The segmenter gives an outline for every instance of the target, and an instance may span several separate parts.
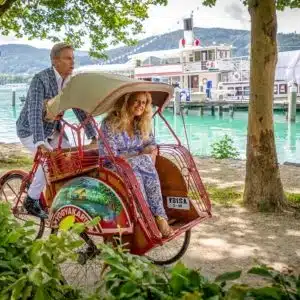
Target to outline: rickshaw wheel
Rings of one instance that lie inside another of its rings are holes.
[[[104,269],[104,264],[98,256],[100,254],[100,250],[96,247],[99,243],[103,243],[103,238],[99,236],[90,235],[84,232],[79,234],[73,233],[70,232],[71,238],[74,242],[79,240],[84,241],[84,244],[73,251],[77,254],[76,260],[70,259],[64,262],[60,265],[60,269],[65,282],[67,284],[76,288],[81,288],[87,292],[91,292],[97,288],[97,284],[101,279],[101,274]],[[60,231],[57,229],[52,229],[52,234],[59,235]]]
[[[35,224],[34,229],[35,227],[35,239],[38,239],[42,237],[45,229],[45,220],[39,218],[28,214],[23,207],[23,201],[24,197],[22,196],[21,200],[16,207],[17,200],[19,196],[21,188],[25,178],[24,174],[17,173],[13,174],[13,173],[4,178],[1,183],[0,194],[0,201],[8,202],[11,206],[12,212],[14,216],[21,225],[28,221],[33,221]]]
[[[191,230],[187,230],[184,234],[177,237],[167,242],[161,246],[158,246],[146,253],[145,256],[154,263],[158,265],[166,265],[171,264],[175,262],[181,258],[185,253],[188,248],[190,241],[191,234]]]

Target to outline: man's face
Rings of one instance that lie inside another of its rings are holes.
[[[74,68],[74,52],[73,50],[69,48],[66,48],[61,51],[59,56],[55,58],[54,59],[53,63],[55,68],[62,77],[65,78],[71,74]]]

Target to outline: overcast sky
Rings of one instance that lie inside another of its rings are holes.
[[[145,33],[138,38],[140,38],[175,30],[182,28],[182,18],[190,15],[193,10],[194,12],[194,26],[201,27],[217,27],[237,29],[250,29],[249,16],[245,7],[241,4],[241,0],[218,0],[216,7],[212,8],[203,7],[201,4],[201,0],[168,0],[169,4],[165,7],[154,7],[149,10],[149,19],[145,21]],[[278,13],[278,32],[295,32],[300,33],[300,24],[299,20],[300,14],[300,9],[288,10]],[[46,41],[28,41],[25,39],[16,39],[12,37],[4,37],[0,36],[0,44],[15,43],[22,43],[41,48],[50,48],[53,43]],[[88,43],[84,48],[88,49]]]

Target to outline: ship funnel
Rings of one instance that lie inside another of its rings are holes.
[[[188,18],[185,18],[183,21],[184,29],[184,33],[185,45],[188,46],[193,46],[194,39],[193,28],[193,18],[192,16]]]

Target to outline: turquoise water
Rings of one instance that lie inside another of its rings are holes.
[[[212,143],[220,139],[227,133],[233,139],[235,147],[239,148],[240,158],[245,159],[247,126],[247,112],[241,111],[235,112],[233,119],[229,116],[228,112],[224,112],[222,117],[217,115],[212,117],[208,110],[203,116],[186,116],[185,119],[187,127],[187,132],[191,150],[195,154],[206,156],[210,155]],[[281,163],[287,161],[300,163],[300,114],[296,114],[298,122],[294,124],[287,124],[284,113],[276,112],[274,117],[275,123],[275,134],[278,157]],[[22,106],[19,100],[19,96],[25,95],[25,91],[21,91],[17,92],[17,105],[13,109],[11,105],[11,92],[7,91],[0,91],[0,142],[18,142],[15,130],[15,122],[20,112]],[[186,144],[182,120],[180,116],[173,117],[172,112],[165,111],[164,115],[172,127],[178,135],[184,144]],[[155,120],[155,128],[158,141],[167,143],[174,141],[167,128],[163,122],[159,120]],[[68,118],[73,120],[73,116],[69,112]]]

